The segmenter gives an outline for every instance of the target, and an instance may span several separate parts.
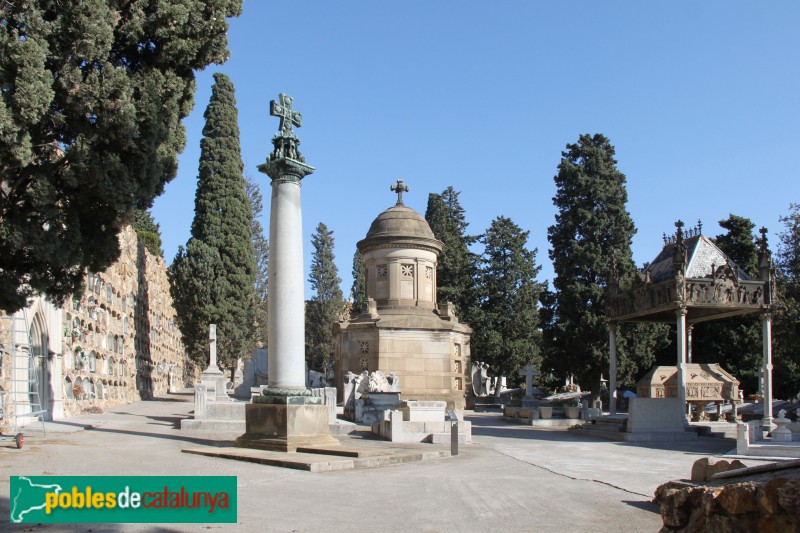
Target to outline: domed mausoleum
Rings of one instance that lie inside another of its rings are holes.
[[[401,400],[443,400],[456,409],[464,409],[469,388],[470,346],[471,327],[458,321],[447,302],[438,306],[436,275],[438,258],[444,244],[436,239],[429,225],[422,215],[403,204],[402,193],[409,190],[399,179],[397,186],[391,186],[398,196],[397,204],[384,211],[373,222],[365,238],[356,244],[363,257],[366,276],[366,295],[369,303],[367,312],[336,325],[336,383],[342,383],[348,371],[357,374],[379,370],[385,374],[394,372],[400,379]]]

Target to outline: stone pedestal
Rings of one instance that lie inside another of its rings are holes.
[[[246,432],[235,441],[236,446],[284,452],[295,452],[299,446],[338,446],[340,442],[329,434],[328,423],[328,409],[323,403],[321,397],[299,396],[276,397],[262,396],[254,398],[254,403],[246,406]]]
[[[390,411],[395,410],[400,402],[400,391],[394,392],[369,392],[364,394],[361,399],[355,400],[355,420],[358,424],[367,425],[371,425],[384,419],[384,411]]]

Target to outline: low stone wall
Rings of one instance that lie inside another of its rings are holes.
[[[774,477],[770,479],[751,480],[727,484],[698,485],[675,481],[661,485],[656,492],[654,501],[660,505],[660,511],[664,525],[660,532],[693,532],[706,531],[719,533],[753,531],[777,533],[800,531],[800,478]]]

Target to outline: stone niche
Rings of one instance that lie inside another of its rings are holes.
[[[437,240],[424,217],[398,200],[398,204],[381,213],[372,224],[366,236],[357,246],[364,259],[368,305],[366,312],[334,326],[336,338],[336,382],[341,385],[347,372],[357,374],[379,370],[385,374],[395,372],[400,379],[402,400],[444,400],[450,408],[461,409],[465,407],[467,391],[472,387],[469,372],[471,327],[459,322],[448,304],[439,305],[436,299],[436,267],[443,244]]]

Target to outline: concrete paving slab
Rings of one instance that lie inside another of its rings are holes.
[[[330,471],[324,474],[181,452],[191,448],[224,450],[239,435],[180,431],[180,420],[188,417],[193,406],[190,395],[171,395],[166,398],[114,408],[102,414],[82,416],[79,421],[94,428],[63,433],[43,441],[32,441],[21,450],[0,446],[0,529],[11,531],[164,531],[168,532],[223,531],[309,532],[346,531],[358,528],[398,531],[493,531],[499,528],[517,531],[580,532],[610,529],[618,531],[657,531],[662,525],[655,505],[650,502],[655,488],[665,481],[689,477],[693,460],[726,452],[720,439],[699,438],[697,443],[643,446],[577,437],[563,431],[509,426],[499,421],[500,413],[480,413],[466,416],[473,424],[473,444],[459,446],[460,455],[380,468]],[[13,475],[232,475],[237,477],[238,524],[231,524],[9,525],[9,477]],[[387,444],[356,432],[343,441],[343,447],[379,449]],[[429,450],[435,453],[450,448],[444,445],[394,444],[392,448]],[[337,458],[343,461],[359,458]]]

